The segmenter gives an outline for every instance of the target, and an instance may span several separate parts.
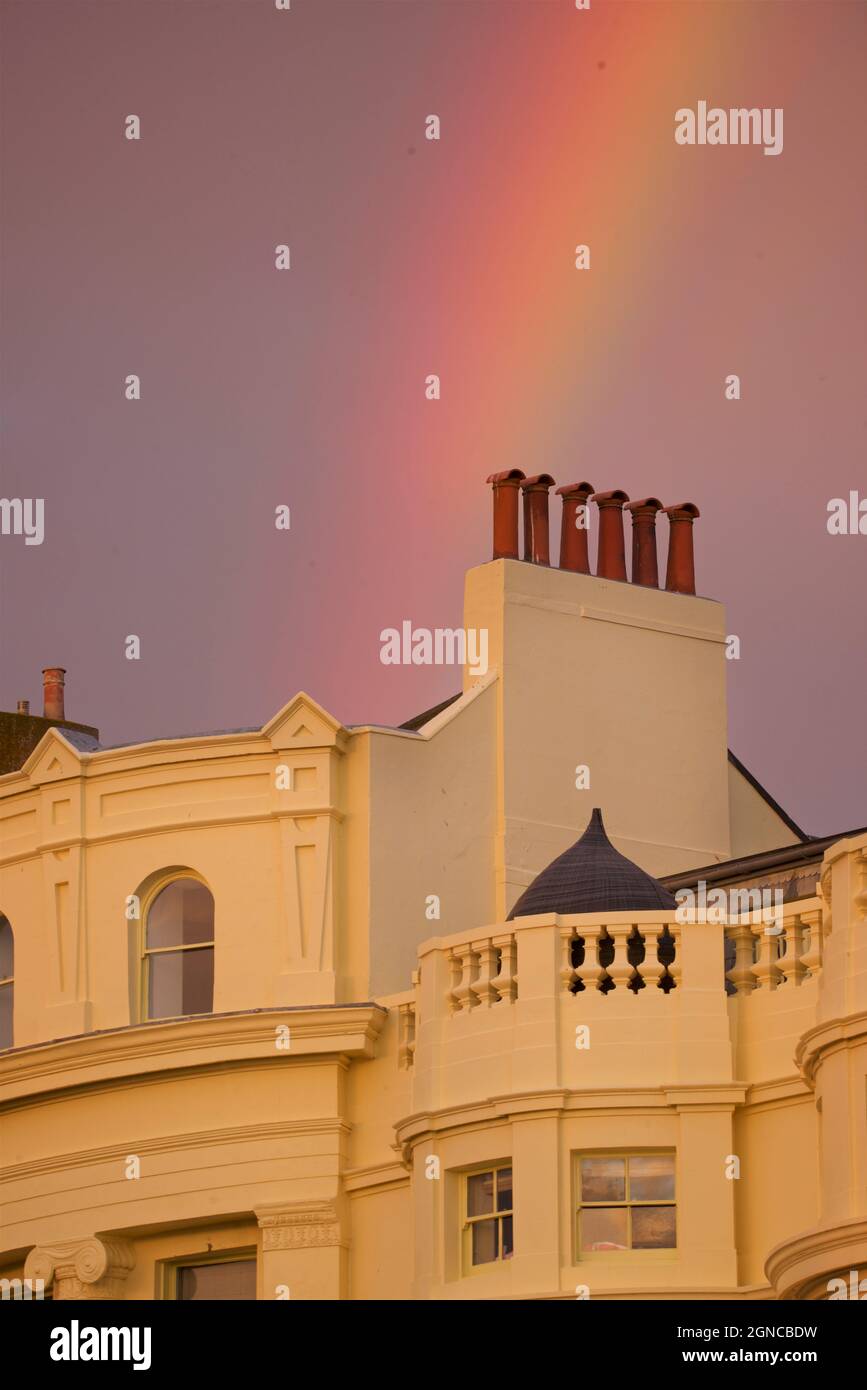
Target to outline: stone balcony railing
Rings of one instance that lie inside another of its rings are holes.
[[[726,973],[730,992],[747,995],[758,989],[774,991],[787,984],[796,987],[819,976],[822,965],[822,909],[817,899],[786,904],[777,920],[771,923],[745,918],[731,920],[725,927],[726,940],[729,944],[728,959],[734,961]]]
[[[682,925],[674,912],[642,912],[568,915],[547,914],[517,919],[469,936],[436,937],[421,944],[414,1006],[402,1005],[402,1065],[412,1065],[415,1107],[462,1102],[473,1095],[494,1095],[526,1089],[582,1088],[592,1084],[653,1084],[713,1076],[724,1082],[731,1076],[731,1052],[724,974],[723,926]]]
[[[774,1065],[788,1073],[799,1036],[814,1020],[822,961],[822,902],[812,899],[787,905],[773,924],[757,918],[681,921],[676,911],[527,916],[477,934],[432,938],[420,946],[414,997],[400,1008],[400,1063],[417,1078],[443,1076],[472,1058],[476,1084],[507,1091],[519,1085],[585,1086],[589,1083],[640,1084],[649,1079],[726,1078],[738,1073],[737,1044],[759,1042],[762,1029],[774,1037]],[[581,1029],[587,1030],[593,1054],[592,1073],[581,1057]],[[757,1034],[753,1024],[733,1025],[730,1009],[756,1014]],[[426,1104],[423,1087],[416,1100]]]

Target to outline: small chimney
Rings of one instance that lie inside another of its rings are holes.
[[[669,546],[666,579],[666,589],[672,592],[695,595],[693,523],[700,514],[698,507],[691,503],[682,503],[663,508],[663,512],[668,516],[670,524]]]
[[[599,530],[597,560],[597,577],[621,580],[627,580],[626,569],[622,512],[624,504],[629,501],[628,494],[621,490],[613,490],[601,493],[594,493],[591,498],[599,508]]]
[[[658,588],[658,567],[655,522],[657,512],[662,509],[662,502],[653,496],[636,501],[630,502],[625,507],[632,515],[632,561],[631,578],[633,583],[649,587]]]
[[[518,523],[518,493],[521,482],[526,475],[518,468],[491,474],[486,481],[493,486],[493,559],[508,558],[519,559]]]
[[[29,700],[19,700],[17,703],[17,714],[28,716],[30,712],[30,705]]]
[[[594,486],[586,481],[575,484],[561,486],[555,490],[563,499],[563,507],[561,525],[560,568],[574,572],[589,574],[588,528],[575,526],[579,507],[586,508],[588,499],[595,490]]]
[[[50,720],[65,721],[64,698],[65,668],[43,668],[43,690],[44,704],[43,717]]]
[[[542,473],[525,479],[521,484],[524,495],[524,560],[546,566],[550,564],[548,490],[556,482],[550,475]]]

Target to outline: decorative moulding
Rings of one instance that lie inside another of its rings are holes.
[[[348,733],[340,723],[306,694],[301,691],[263,726],[262,733],[275,749],[317,749],[334,747],[341,751],[345,748]]]
[[[45,1287],[53,1286],[56,1299],[90,1299],[111,1300],[122,1298],[124,1282],[135,1264],[135,1251],[127,1241],[115,1238],[107,1239],[92,1236],[75,1240],[33,1247],[25,1262],[25,1279],[44,1281]]]
[[[328,1201],[308,1201],[294,1204],[256,1208],[257,1221],[262,1230],[262,1251],[274,1250],[335,1247],[348,1247],[349,1242],[343,1237],[336,1205]]]

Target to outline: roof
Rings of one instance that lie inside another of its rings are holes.
[[[708,884],[750,879],[776,872],[789,871],[795,878],[799,869],[811,864],[820,864],[827,849],[840,840],[867,833],[867,827],[860,827],[823,837],[810,837],[803,842],[732,859],[721,861],[663,877],[660,881],[672,891],[693,886],[701,879]]]
[[[675,910],[677,906],[674,896],[656,880],[616,850],[606,835],[600,808],[594,808],[588,827],[579,840],[544,869],[532,882],[518,900],[507,919],[551,912],[569,914],[620,911]]]
[[[730,749],[728,749],[728,760],[753,788],[783,821],[792,832],[805,842],[812,838],[803,831]]]
[[[417,731],[460,698],[461,691],[401,724],[397,728],[410,731]]]

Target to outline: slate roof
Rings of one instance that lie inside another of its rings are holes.
[[[606,834],[600,809],[595,807],[587,828],[579,840],[544,869],[527,888],[513,908],[508,919],[550,912],[569,914],[615,911],[675,910],[677,906],[674,896],[661,884],[616,850]]]

